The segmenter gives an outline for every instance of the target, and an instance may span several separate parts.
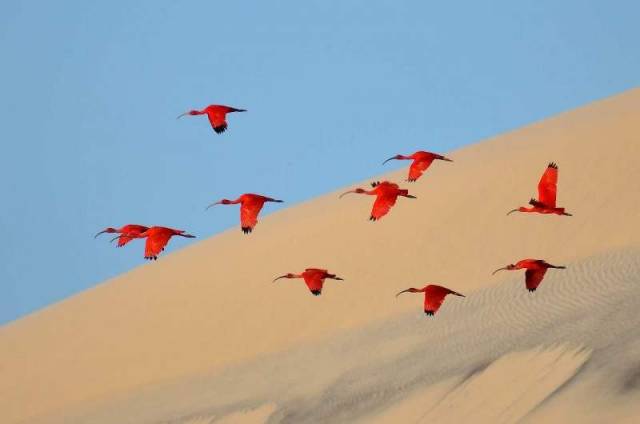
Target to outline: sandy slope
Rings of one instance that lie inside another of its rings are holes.
[[[392,213],[376,224],[367,221],[372,199],[355,196],[338,200],[334,193],[269,216],[249,238],[235,229],[168,256],[0,329],[0,421],[5,422],[208,422],[214,419],[285,422],[354,421],[456,422],[471,417],[488,422],[580,418],[625,419],[638,412],[640,335],[640,249],[640,90],[637,89],[449,154],[456,162],[436,164],[422,180],[408,186],[419,200],[400,199]],[[547,162],[554,160],[560,165],[559,203],[576,216],[504,216],[508,210],[527,203]],[[522,274],[489,275],[494,268],[524,257],[539,257],[570,266],[566,271],[551,272],[533,297],[523,289]],[[426,320],[421,313],[419,296],[392,297],[397,290],[436,281],[471,296],[447,302],[436,319]],[[312,297],[300,281],[269,282],[275,276],[309,266],[324,266],[346,278],[345,282],[329,281],[321,298]],[[406,171],[391,173],[388,178],[400,180]]]

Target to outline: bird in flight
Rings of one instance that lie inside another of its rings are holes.
[[[290,279],[303,278],[311,293],[315,296],[319,296],[321,293],[325,279],[330,279],[344,281],[342,278],[330,273],[326,269],[312,268],[307,268],[303,273],[297,274],[289,273],[278,277],[273,280],[273,282],[283,278]]]
[[[396,294],[396,297],[403,293],[409,292],[412,293],[424,293],[424,313],[428,316],[433,316],[438,310],[444,301],[445,297],[450,294],[462,297],[466,296],[442,286],[436,285],[427,285],[422,288],[410,288],[402,291]]]
[[[565,211],[565,208],[556,207],[556,202],[558,175],[558,166],[553,162],[551,162],[546,169],[541,178],[538,185],[538,200],[532,198],[529,202],[531,208],[521,207],[514,209],[507,213],[508,215],[514,212],[553,214],[568,216],[573,216]]]
[[[126,237],[131,239],[142,238],[146,238],[145,250],[145,254],[144,258],[148,260],[157,260],[157,256],[164,250],[172,236],[178,236],[188,238],[195,238],[195,236],[187,233],[182,230],[178,230],[166,227],[158,226],[149,227],[146,231],[137,234],[131,233],[123,233],[118,238]]]
[[[141,225],[135,224],[129,224],[119,228],[115,228],[109,227],[96,234],[94,237],[95,238],[101,234],[106,233],[117,233],[122,235],[111,240],[111,241],[118,239],[117,247],[121,247],[125,245],[134,238],[133,237],[125,236],[125,234],[129,234],[136,235],[148,230],[149,227]]]
[[[510,264],[504,267],[498,269],[493,272],[492,275],[502,270],[513,270],[526,269],[525,276],[525,280],[526,288],[531,292],[535,291],[542,281],[548,268],[561,269],[566,269],[566,267],[553,265],[543,260],[535,259],[523,259],[514,264]]]
[[[402,155],[396,155],[384,161],[382,165],[391,160],[413,160],[413,161],[409,168],[409,172],[407,181],[414,182],[427,170],[434,160],[440,160],[452,162],[452,160],[442,155],[424,151],[418,151],[408,156]]]
[[[251,233],[258,221],[257,217],[266,202],[273,202],[282,203],[283,201],[257,194],[247,193],[240,195],[236,200],[223,199],[207,206],[206,210],[213,206],[220,204],[227,205],[241,203],[240,212],[241,230],[246,234]]]
[[[361,188],[357,188],[343,193],[339,196],[341,198],[345,195],[351,193],[375,195],[376,197],[370,216],[370,220],[375,221],[386,215],[395,204],[398,196],[414,199],[417,197],[408,194],[408,190],[404,189],[400,189],[398,185],[387,181],[375,182],[370,185],[374,188],[368,191]]]
[[[222,105],[210,105],[201,110],[190,110],[178,116],[177,120],[183,116],[188,115],[194,116],[195,115],[207,115],[210,123],[214,131],[219,134],[224,132],[227,128],[227,124],[226,117],[227,113],[236,112],[246,112],[246,110]]]

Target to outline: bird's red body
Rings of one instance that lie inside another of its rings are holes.
[[[396,297],[405,292],[418,293],[424,293],[424,313],[429,316],[433,316],[437,312],[444,301],[445,297],[450,294],[463,297],[466,296],[442,286],[436,285],[427,285],[422,288],[410,288],[402,291],[395,295]]]
[[[513,270],[526,269],[525,276],[525,284],[527,289],[532,292],[536,290],[541,283],[548,268],[565,269],[565,266],[555,266],[543,260],[535,259],[523,259],[514,264],[511,264],[499,269],[495,270],[493,274],[501,270]]]
[[[219,134],[223,132],[227,129],[226,114],[233,112],[245,112],[245,109],[239,109],[223,105],[210,105],[201,110],[191,110],[180,115],[178,118],[187,115],[195,116],[196,115],[202,115],[206,114],[214,131]]]
[[[166,227],[154,226],[141,233],[137,234],[127,233],[128,234],[123,234],[119,237],[140,238],[147,238],[145,246],[145,254],[144,258],[150,260],[156,260],[158,255],[162,252],[172,236],[179,236],[187,238],[194,238],[196,237],[182,230],[178,230]]]
[[[208,206],[207,209],[215,205],[222,204],[226,205],[233,204],[241,204],[240,213],[241,229],[246,234],[251,233],[258,221],[257,217],[266,202],[274,202],[281,203],[284,201],[257,194],[247,193],[240,196],[236,200],[223,199]]]
[[[552,214],[571,216],[571,214],[565,212],[565,208],[556,207],[556,205],[558,174],[558,168],[556,164],[552,162],[548,166],[541,178],[538,185],[538,199],[532,199],[528,202],[532,207],[520,207],[509,212],[507,215],[513,212]]]
[[[370,216],[370,220],[375,221],[386,215],[389,211],[396,203],[398,196],[409,198],[415,198],[415,196],[409,195],[407,189],[400,189],[398,185],[387,181],[375,182],[371,184],[373,188],[372,190],[366,190],[359,188],[346,192],[340,195],[341,197],[349,193],[365,194],[370,195],[375,195],[376,197]]]
[[[391,160],[411,160],[413,161],[410,167],[407,181],[414,182],[427,170],[434,160],[440,160],[452,162],[452,160],[442,155],[424,151],[418,151],[408,156],[402,155],[397,155],[384,161],[383,164]]]
[[[126,236],[126,234],[137,235],[149,229],[149,227],[141,225],[135,224],[129,224],[119,228],[115,228],[109,227],[102,231],[98,233],[95,237],[101,234],[106,233],[118,233],[122,235],[116,238],[118,239],[117,247],[121,247],[125,245],[135,237]]]
[[[329,273],[326,269],[312,268],[307,268],[302,274],[294,274],[290,273],[280,276],[273,280],[274,282],[282,278],[292,279],[303,278],[308,288],[313,295],[318,296],[321,294],[325,279],[330,279],[342,281],[344,280],[334,274]]]

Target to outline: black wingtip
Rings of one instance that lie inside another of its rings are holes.
[[[375,187],[381,184],[380,183],[379,181],[374,181],[376,182],[372,182],[371,185],[373,187]]]
[[[244,234],[248,234],[252,232],[252,227],[241,227],[241,229]]]
[[[311,293],[315,296],[319,296],[321,293],[321,291],[319,290],[311,290]]]
[[[370,216],[369,220],[374,222],[378,219],[376,217],[372,216]]]
[[[434,311],[426,310],[424,312],[426,316],[434,316],[435,311],[434,313]]]
[[[554,162],[550,162],[548,165],[549,169],[550,168],[558,169],[558,167],[556,163]]]
[[[536,288],[528,288],[527,290],[530,292],[535,292],[536,290]]]
[[[218,134],[220,134],[226,131],[227,127],[227,125],[220,125],[222,126],[214,127],[213,126],[214,131]]]

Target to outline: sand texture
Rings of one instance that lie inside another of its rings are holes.
[[[338,199],[339,191],[264,217],[249,237],[236,228],[151,262],[87,291],[0,328],[0,423],[309,423],[330,422],[403,423],[518,422],[637,422],[640,410],[640,89],[635,89],[447,154],[454,163],[436,162],[418,182],[401,184],[419,199],[400,199],[390,214],[374,224],[368,220],[373,198],[353,195]],[[575,216],[567,217],[505,213],[535,197],[538,179],[550,160],[560,167],[558,203]],[[523,271],[490,274],[494,269],[524,258],[541,258],[568,268],[549,271],[536,293],[525,291]],[[434,318],[423,316],[421,294],[393,295],[400,290],[436,282],[468,295],[448,299]],[[346,279],[326,282],[322,296],[314,298],[300,280],[270,280],[287,272],[300,272],[307,267],[324,267]],[[371,180],[403,181],[406,168]],[[142,248],[136,240],[122,254],[139,254]]]

